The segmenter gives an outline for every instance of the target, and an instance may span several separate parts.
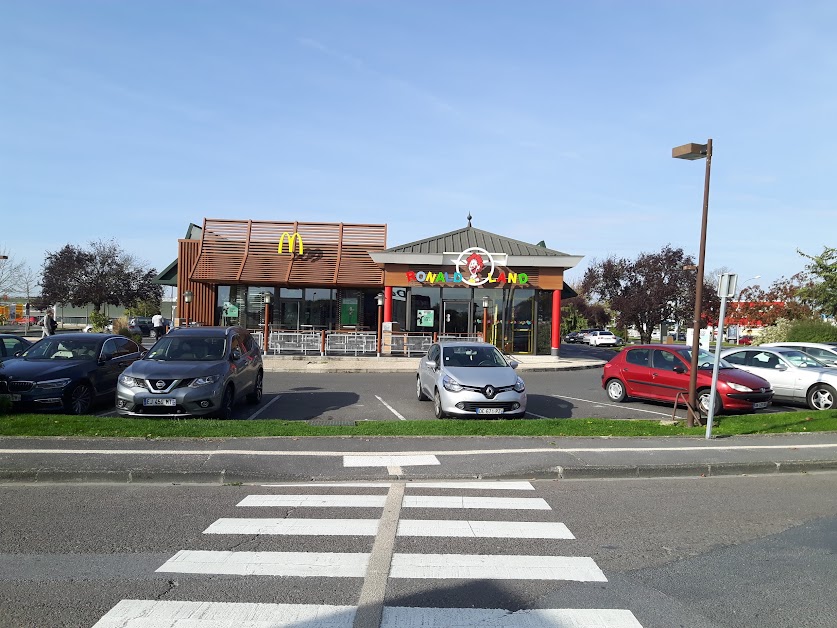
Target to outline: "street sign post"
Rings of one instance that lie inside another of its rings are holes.
[[[718,334],[715,349],[714,361],[706,426],[706,439],[711,439],[712,433],[712,426],[715,408],[716,393],[721,351],[724,332],[724,322],[727,298],[732,298],[735,294],[737,279],[737,274],[723,273],[719,279],[718,294],[721,299],[721,304],[718,325]]]

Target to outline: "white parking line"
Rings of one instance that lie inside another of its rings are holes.
[[[541,415],[535,413],[528,410],[525,413],[539,419],[547,419],[548,417]]]
[[[391,406],[379,396],[375,395],[376,398],[388,409],[400,420],[406,420],[404,416],[399,413]]]
[[[222,518],[217,520],[205,530],[203,534],[227,534],[305,536],[375,536],[378,531],[379,519],[325,519],[289,518]]]
[[[280,394],[278,394],[266,404],[262,407],[258,409],[252,414],[244,420],[252,420],[281,398],[283,396]]]
[[[403,508],[435,508],[458,509],[489,509],[512,510],[551,510],[549,504],[542,498],[479,497],[469,496],[426,496],[406,495],[403,500]]]
[[[588,557],[497,555],[423,554],[401,554],[397,553],[393,556],[390,578],[494,580],[554,580],[607,582],[607,578],[593,560]]]
[[[166,573],[185,573],[208,574],[286,576],[302,577],[365,577],[370,554],[364,553],[269,552],[215,551],[181,550],[155,571]]]
[[[471,538],[544,539],[562,539],[571,540],[575,538],[564,523],[556,522],[532,522],[486,521],[439,520],[407,520],[403,519],[399,522],[398,531],[398,536],[407,537],[448,537]]]
[[[625,408],[626,406],[618,404],[605,403],[598,400],[594,401],[583,399],[570,397],[563,395],[551,395],[554,397],[560,399],[567,399],[575,401],[579,401],[592,404],[595,404],[599,406],[606,406],[618,408]],[[663,416],[670,418],[672,414],[646,410],[634,407],[630,407],[631,411],[643,412],[655,415]]]
[[[382,508],[385,503],[386,495],[306,495],[249,495],[236,505],[240,507],[292,507],[296,508],[315,507]]]
[[[99,417],[104,417],[114,415],[116,414],[116,410],[111,410],[111,411],[99,413],[99,414],[95,415]]]

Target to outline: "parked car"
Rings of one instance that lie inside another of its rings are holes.
[[[835,407],[835,398],[837,394],[837,371],[805,353],[796,349],[758,346],[758,347],[728,349],[720,354],[728,363],[762,377],[770,382],[774,390],[775,398],[792,403],[801,403],[813,410],[827,410]]]
[[[212,416],[230,420],[236,402],[245,398],[250,403],[257,404],[262,400],[263,370],[261,350],[248,331],[239,327],[199,327],[174,329],[158,340],[142,359],[135,362],[119,378],[116,396],[117,413],[124,416]]]
[[[0,395],[6,396],[12,401],[14,410],[39,409],[62,407],[65,412],[73,414],[87,414],[97,399],[104,398],[112,399],[119,375],[133,362],[140,357],[141,348],[131,340],[122,336],[107,334],[68,333],[43,338],[29,347],[20,356],[4,361],[0,373]]]
[[[4,361],[13,357],[19,352],[21,352],[25,350],[33,344],[32,342],[25,338],[20,336],[9,334],[0,334],[0,361]]]
[[[152,329],[152,321],[151,317],[134,317],[129,319],[128,324],[128,331],[132,334],[139,334],[143,336],[150,336]]]
[[[95,331],[94,326],[90,324],[86,324],[82,329],[82,333],[94,333]],[[111,318],[105,326],[104,331],[107,333],[113,333],[113,321]]]
[[[427,353],[420,361],[416,375],[416,395],[421,402],[433,398],[435,416],[440,419],[449,416],[459,418],[490,416],[506,418],[522,418],[525,414],[527,399],[524,382],[516,373],[517,362],[508,360],[495,346],[486,343],[470,342],[433,343]]]
[[[577,331],[572,331],[568,333],[564,336],[564,342],[572,344],[578,343],[582,343],[583,330]]]
[[[620,352],[605,365],[602,374],[602,385],[611,401],[621,402],[629,398],[664,401],[674,403],[678,393],[682,393],[680,403],[688,397],[691,361],[691,348],[681,346],[660,344],[632,345]],[[768,407],[774,394],[769,382],[765,379],[737,368],[721,360],[716,389],[715,414],[727,411],[742,411],[751,412]],[[700,349],[698,356],[697,391],[697,401],[701,412],[708,413],[711,389],[714,355]]]
[[[804,352],[822,362],[827,366],[837,369],[837,343],[820,343],[798,342],[780,342],[778,343],[766,343],[759,346],[762,347],[781,347],[793,349]]]
[[[34,325],[37,323],[37,317],[33,316],[24,316],[18,317],[11,322],[16,325],[27,325],[25,324]]]
[[[604,331],[599,330],[590,332],[587,336],[587,343],[591,346],[616,346],[619,344],[619,340],[612,332],[604,330]]]

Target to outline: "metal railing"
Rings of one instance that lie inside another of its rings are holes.
[[[325,350],[326,354],[332,353],[349,354],[357,355],[361,354],[370,353],[375,354],[377,350],[377,334],[365,332],[326,332]]]
[[[393,332],[389,333],[385,332],[382,338],[382,354],[400,357],[407,357],[418,356],[426,354],[433,341],[433,334],[421,332]]]
[[[317,331],[271,331],[269,335],[268,351],[272,353],[277,354],[292,352],[307,354],[311,352],[321,354],[322,338],[321,332]]]

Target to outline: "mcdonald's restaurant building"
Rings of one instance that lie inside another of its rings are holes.
[[[508,352],[558,355],[561,299],[576,295],[563,281],[564,271],[577,265],[582,258],[474,228],[469,217],[466,228],[388,248],[386,224],[363,224],[204,219],[202,227],[191,225],[185,238],[178,240],[178,259],[156,277],[159,283],[178,286],[177,318],[208,325],[239,325],[252,330],[263,331],[266,317],[271,331],[377,332],[380,315],[384,330],[438,336],[483,337]],[[192,293],[188,304],[183,295]]]

